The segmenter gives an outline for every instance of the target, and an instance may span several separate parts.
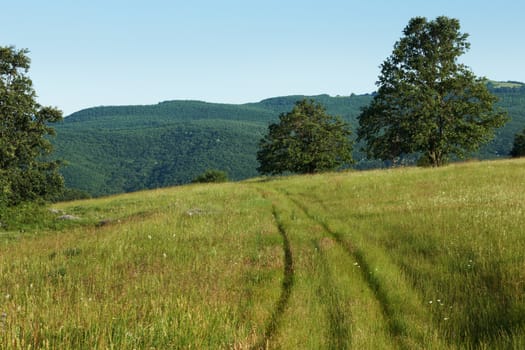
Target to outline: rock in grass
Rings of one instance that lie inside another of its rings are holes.
[[[61,220],[78,220],[81,218],[72,215],[66,214],[60,216],[56,219]]]

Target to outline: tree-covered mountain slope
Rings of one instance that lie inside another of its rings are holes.
[[[57,158],[65,160],[68,164],[62,170],[68,187],[86,191],[95,196],[187,183],[206,170],[214,168],[226,171],[231,179],[237,180],[255,176],[257,167],[256,154],[259,140],[266,131],[269,123],[277,120],[280,113],[290,111],[295,103],[306,96],[291,96],[270,98],[259,102],[238,105],[209,103],[198,101],[166,101],[155,105],[95,107],[83,110],[66,117],[62,123],[56,126],[57,136],[53,141]],[[525,127],[525,85],[520,83],[494,83],[488,85],[500,99],[499,106],[508,110],[512,120],[504,127],[498,131],[496,139],[490,144],[485,146],[475,157],[487,159],[505,156],[511,151],[514,134]],[[336,97],[322,95],[309,97],[324,105],[329,114],[341,116],[356,129],[356,119],[362,108],[370,102],[371,94]],[[357,167],[370,167],[371,163],[365,162],[356,145],[354,157],[358,162]]]

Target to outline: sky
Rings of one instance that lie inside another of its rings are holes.
[[[277,96],[329,94],[333,96],[369,93],[375,90],[380,65],[392,52],[393,47],[411,18],[421,16],[433,19],[442,15],[459,19],[462,33],[468,33],[471,50],[460,58],[476,75],[502,81],[525,81],[525,27],[523,23],[525,1],[515,0],[360,0],[195,0],[191,1],[167,0],[136,1],[132,0],[0,0],[0,45],[28,49],[32,64],[29,73],[41,105],[58,107],[67,115],[85,108],[104,105],[154,104],[165,100],[199,100],[211,102],[240,104]]]

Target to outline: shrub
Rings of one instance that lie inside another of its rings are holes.
[[[195,178],[192,182],[193,183],[216,183],[225,182],[229,181],[227,173],[223,171],[214,169],[211,169],[207,170],[203,173]]]

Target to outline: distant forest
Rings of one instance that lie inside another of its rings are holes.
[[[66,117],[63,122],[55,126],[58,135],[52,140],[56,150],[54,156],[67,162],[61,171],[69,188],[85,191],[94,196],[98,196],[189,183],[208,169],[224,170],[233,181],[256,176],[258,142],[266,132],[269,124],[276,121],[281,113],[290,111],[295,102],[307,96],[272,97],[261,102],[238,105],[209,103],[197,101],[166,101],[155,105],[96,107],[83,110]],[[496,139],[471,157],[479,159],[491,159],[508,156],[511,149],[514,135],[525,128],[525,85],[517,82],[489,82],[489,88],[499,99],[498,106],[505,108],[512,119],[502,128],[497,131]],[[364,106],[368,105],[372,98],[371,94],[353,95],[344,97],[323,95],[309,97],[325,106],[328,114],[340,116],[356,128],[356,119]],[[380,162],[366,160],[356,144],[353,151],[357,169],[386,166]]]

